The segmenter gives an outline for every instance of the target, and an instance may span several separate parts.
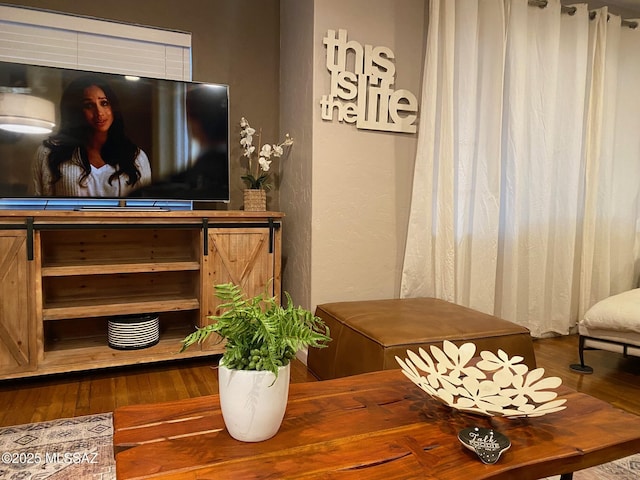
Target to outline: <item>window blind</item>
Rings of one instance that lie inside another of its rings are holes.
[[[0,61],[42,65],[110,73],[125,74],[176,80],[191,80],[191,33],[121,23],[81,16],[69,15],[34,9],[0,5]]]

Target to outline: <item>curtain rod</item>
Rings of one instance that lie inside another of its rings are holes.
[[[549,2],[546,0],[528,0],[528,4],[531,6],[536,6],[540,8],[545,8]],[[638,28],[638,22],[622,19],[621,25],[629,28],[634,29]],[[574,15],[576,11],[576,7],[570,7],[562,5],[561,8],[561,12],[570,15]],[[596,14],[592,11],[590,14],[590,19],[593,20]],[[610,18],[608,14],[608,19]]]

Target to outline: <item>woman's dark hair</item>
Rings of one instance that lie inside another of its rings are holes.
[[[48,161],[49,167],[53,177],[53,183],[57,182],[61,177],[60,165],[71,158],[76,148],[80,148],[80,155],[84,172],[78,181],[80,185],[91,172],[86,146],[93,130],[85,118],[83,112],[83,104],[84,90],[89,87],[96,86],[102,89],[110,103],[113,115],[113,122],[108,132],[106,141],[101,150],[101,155],[104,161],[116,169],[115,173],[109,178],[109,184],[116,178],[123,174],[127,176],[127,184],[133,185],[140,179],[140,173],[134,162],[141,150],[125,135],[124,122],[118,99],[114,91],[104,79],[96,75],[87,75],[75,79],[66,87],[62,95],[60,106],[61,124],[58,132],[43,142],[50,150]]]

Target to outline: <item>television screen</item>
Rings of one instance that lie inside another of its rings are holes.
[[[91,201],[97,199],[131,199],[203,201],[229,202],[229,112],[228,85],[152,79],[4,62],[0,62],[0,168],[3,174],[0,178],[0,199],[79,199]]]

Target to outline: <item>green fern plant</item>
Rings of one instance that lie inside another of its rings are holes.
[[[211,323],[198,329],[183,340],[181,351],[185,350],[195,343],[202,343],[214,332],[227,342],[221,363],[228,368],[242,370],[264,370],[273,372],[277,376],[279,367],[287,365],[299,349],[307,347],[324,348],[331,339],[329,329],[320,318],[315,316],[309,311],[294,305],[289,294],[285,292],[287,306],[281,306],[275,297],[267,297],[263,294],[247,299],[238,285],[228,283],[215,286],[215,294],[222,302],[219,308],[224,312],[218,316],[210,316]]]

